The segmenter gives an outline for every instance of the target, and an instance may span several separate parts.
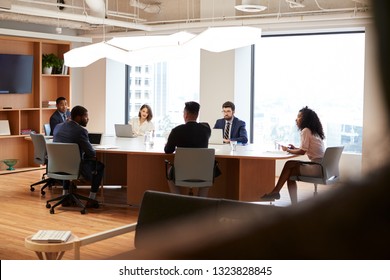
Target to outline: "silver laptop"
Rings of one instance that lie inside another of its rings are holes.
[[[123,137],[132,138],[137,136],[135,135],[137,134],[133,133],[132,125],[128,124],[115,124],[115,132],[117,137]]]
[[[224,144],[223,139],[223,129],[215,128],[214,127],[211,131],[211,135],[209,139],[209,144],[214,144],[212,145],[220,144]]]

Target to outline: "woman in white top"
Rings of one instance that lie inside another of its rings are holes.
[[[325,150],[324,142],[323,141],[325,137],[322,125],[316,113],[306,106],[300,110],[297,116],[296,124],[301,133],[301,144],[299,148],[291,144],[287,146],[282,146],[282,151],[287,151],[292,154],[300,155],[304,155],[306,154],[311,161],[319,162],[322,160]],[[279,193],[285,182],[287,182],[288,189],[291,201],[293,204],[297,203],[297,185],[295,181],[288,179],[294,175],[300,175],[309,174],[314,175],[319,171],[317,166],[311,166],[305,167],[301,166],[301,161],[295,160],[288,160],[285,164],[275,188],[269,193],[261,197],[261,200],[269,200],[280,199],[280,193]],[[312,167],[314,167],[314,171]]]
[[[137,136],[141,136],[145,134],[145,132],[150,131],[154,133],[155,128],[153,122],[151,121],[153,117],[152,109],[149,105],[143,104],[145,105],[142,105],[139,111],[138,117],[133,117],[129,122],[132,126],[133,131]]]

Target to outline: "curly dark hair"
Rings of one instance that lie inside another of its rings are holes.
[[[304,107],[299,111],[302,115],[302,120],[299,127],[299,131],[305,128],[309,128],[311,131],[313,135],[315,135],[319,136],[322,140],[325,139],[324,130],[323,132],[323,127],[319,118],[315,111],[314,111],[306,106],[307,107]]]

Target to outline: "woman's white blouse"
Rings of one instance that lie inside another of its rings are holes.
[[[301,146],[300,148],[305,151],[307,155],[310,160],[323,158],[325,150],[325,146],[323,141],[320,137],[316,136],[314,136],[309,128],[303,128],[301,132]]]
[[[141,125],[140,120],[140,118],[138,117],[133,117],[129,122],[132,126],[133,132],[137,134],[139,136],[144,135],[146,131],[154,131],[155,129],[154,125],[152,121],[144,121]]]

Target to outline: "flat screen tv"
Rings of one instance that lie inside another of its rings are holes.
[[[0,55],[0,94],[23,93],[32,93],[33,66],[33,55],[1,54]]]

